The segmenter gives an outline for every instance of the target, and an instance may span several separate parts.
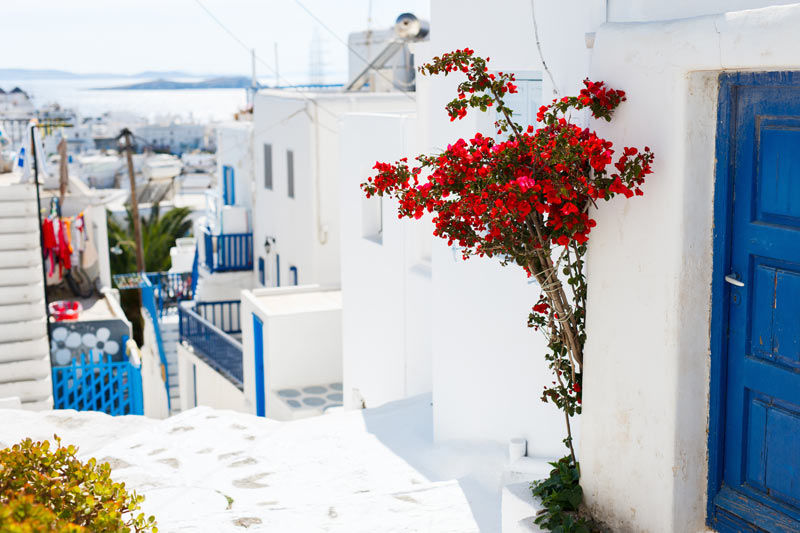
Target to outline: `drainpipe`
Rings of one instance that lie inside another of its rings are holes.
[[[315,98],[311,100],[314,106],[314,116],[313,114],[315,141],[315,155],[314,159],[315,169],[316,208],[317,214],[317,218],[318,240],[320,244],[325,245],[328,239],[328,234],[322,223],[321,210],[321,189],[320,166],[320,138],[318,104]]]

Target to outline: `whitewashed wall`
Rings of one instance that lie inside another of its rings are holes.
[[[235,205],[253,208],[254,177],[253,166],[253,121],[235,121],[222,124],[216,126],[217,140],[217,159],[218,169],[217,191],[222,198],[223,192],[223,165],[231,166],[234,170],[235,196]]]
[[[372,168],[376,161],[394,161],[403,157],[416,155],[414,137],[416,122],[414,115],[364,114],[344,115],[340,126],[341,140],[342,257],[344,401],[346,408],[360,407],[363,403],[368,407],[430,391],[432,386],[431,337],[431,282],[430,249],[433,229],[429,220],[397,220],[395,201],[378,198],[366,199],[359,185],[376,172]]]
[[[143,343],[141,349],[142,365],[141,367],[144,416],[161,419],[169,417],[168,399],[163,376],[162,365],[157,350],[157,346],[152,321],[144,320]]]
[[[536,286],[529,284],[522,270],[501,266],[496,261],[475,259],[464,262],[438,238],[433,245],[433,278],[432,321],[434,428],[436,440],[465,439],[502,441],[514,437],[526,437],[531,455],[563,455],[564,421],[557,409],[540,401],[541,391],[552,380],[542,357],[546,342],[526,326],[527,315],[540,294]],[[478,2],[439,0],[431,3],[431,41],[416,46],[417,65],[441,53],[468,46],[479,55],[491,57],[490,66],[493,70],[541,73],[541,102],[548,103],[554,96],[553,84],[543,70],[536,46],[530,0],[500,0],[487,9]],[[606,16],[602,0],[560,2],[535,2],[539,34],[545,59],[551,69],[559,95],[577,91],[588,71],[591,52],[586,46],[586,33],[594,31]],[[492,114],[473,113],[462,121],[450,122],[443,106],[454,97],[458,76],[442,77],[418,77],[418,148],[424,152],[439,151],[459,138],[473,135],[477,131],[491,134]]]
[[[257,270],[259,257],[265,258],[267,275],[266,286],[276,286],[276,253],[280,254],[280,281],[282,286],[292,285],[294,279],[288,268],[295,266],[298,270],[298,284],[339,284],[340,276],[339,186],[339,146],[338,121],[343,113],[358,111],[412,110],[414,105],[413,99],[395,94],[313,94],[303,97],[289,91],[260,91],[256,97],[254,119],[255,188],[254,231],[255,266]],[[272,144],[273,190],[264,189],[264,144]],[[288,198],[287,150],[292,150],[294,155],[295,198]],[[264,245],[267,235],[278,241],[268,257]]]
[[[256,409],[255,352],[253,333],[253,315],[258,316],[263,322],[263,359],[267,417],[271,416],[270,393],[282,388],[300,388],[304,386],[342,382],[341,299],[339,291],[327,291],[315,286],[258,289],[251,291],[242,291],[241,318],[243,353],[243,382],[247,408],[254,413]]]
[[[620,108],[614,121],[597,128],[617,144],[649,144],[656,153],[655,172],[644,187],[645,197],[632,201],[618,200],[598,211],[588,259],[589,290],[582,449],[582,482],[589,507],[618,530],[663,532],[704,530],[707,469],[707,422],[709,383],[709,335],[713,192],[716,123],[717,74],[723,69],[794,70],[800,68],[797,55],[800,6],[796,5],[662,23],[606,25],[597,32],[591,76],[628,91],[628,101]]]
[[[180,406],[182,412],[197,406],[208,406],[217,409],[228,409],[243,412],[250,412],[248,405],[245,401],[244,393],[182,343],[177,344],[177,353],[179,368]]]

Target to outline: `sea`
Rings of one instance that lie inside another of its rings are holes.
[[[231,119],[232,115],[246,106],[246,91],[242,89],[194,89],[172,90],[95,90],[102,88],[152,81],[152,78],[120,78],[100,79],[61,79],[51,80],[43,79],[27,80],[0,79],[0,87],[7,92],[18,86],[31,96],[36,107],[57,103],[62,107],[76,110],[81,116],[98,116],[109,111],[134,113],[153,121],[168,117],[176,117],[202,123]],[[190,79],[180,81],[197,81]]]

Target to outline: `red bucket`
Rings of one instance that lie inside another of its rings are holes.
[[[82,307],[80,303],[76,301],[63,300],[49,303],[49,310],[50,314],[57,322],[64,321],[77,320],[82,311]]]

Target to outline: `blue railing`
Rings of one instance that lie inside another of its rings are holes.
[[[159,316],[163,316],[164,310],[175,307],[181,301],[193,299],[194,282],[193,275],[189,273],[153,272],[145,274],[154,288],[158,306]]]
[[[168,411],[171,411],[170,385],[169,378],[169,366],[162,339],[160,325],[159,321],[160,313],[157,306],[157,299],[155,289],[146,276],[142,281],[141,292],[142,304],[150,318],[152,322],[159,358],[163,367],[164,375],[164,382],[167,398]]]
[[[89,355],[81,354],[80,361],[73,359],[71,366],[53,367],[52,373],[54,396],[54,408],[59,409],[72,409],[80,411],[101,411],[113,416],[134,414],[143,415],[142,381],[140,368],[127,360],[115,362],[107,355],[99,354],[95,356],[91,351]]]
[[[252,233],[243,233],[214,235],[209,228],[205,227],[201,230],[204,240],[204,263],[210,272],[219,272],[253,270],[253,238]]]
[[[242,390],[243,386],[242,344],[231,335],[242,332],[239,322],[239,301],[225,301],[223,302],[184,302],[179,305],[179,317],[180,339],[190,345],[199,357]]]
[[[163,316],[164,311],[175,307],[178,302],[193,299],[197,274],[193,272],[176,273],[168,272],[148,272],[143,274],[133,273],[114,275],[113,280],[117,287],[122,290],[141,288],[145,286],[144,280],[146,279],[152,287],[156,301],[159,317]]]

